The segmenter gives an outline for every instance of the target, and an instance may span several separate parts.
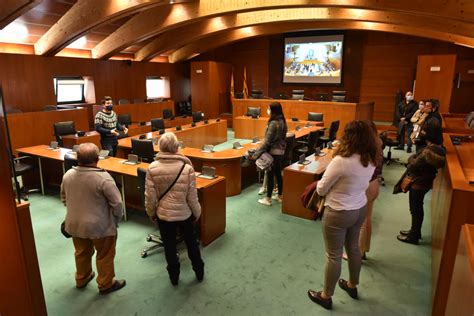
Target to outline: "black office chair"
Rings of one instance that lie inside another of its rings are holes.
[[[74,121],[67,121],[63,122],[58,122],[54,123],[54,134],[58,143],[59,146],[62,147],[64,146],[62,137],[66,135],[71,135],[76,133],[75,125]]]
[[[118,103],[119,105],[130,104],[129,100],[127,99],[119,99]]]
[[[154,243],[154,244],[149,247],[146,248],[142,250],[141,256],[142,258],[146,258],[150,252],[160,248],[164,246],[163,243],[161,236],[151,233],[146,236],[146,241]],[[142,204],[145,205],[145,188],[146,174],[147,170],[143,168],[137,168],[138,184],[138,191],[140,192],[142,200]]]
[[[137,99],[133,99],[133,102],[134,104],[145,103],[145,100],[143,99],[135,98]]]
[[[286,147],[283,159],[282,166],[283,168],[289,165],[290,165],[293,160],[293,152],[295,145],[296,140],[295,135],[296,134],[291,133],[287,133],[286,138]]]
[[[259,107],[247,107],[247,111],[246,115],[249,116],[256,118],[260,116],[261,116],[261,108]]]
[[[165,119],[169,119],[174,118],[173,113],[171,109],[165,108],[167,109],[163,109],[162,114],[163,112],[163,118]]]
[[[262,99],[263,97],[263,91],[259,90],[252,90],[251,93],[251,98],[254,99]]]
[[[43,111],[56,111],[57,109],[57,107],[53,105],[47,105],[43,107]]]
[[[331,122],[331,124],[329,130],[328,135],[324,136],[321,136],[320,139],[321,143],[326,147],[328,142],[333,141],[336,139],[337,133],[339,129],[340,123],[340,121],[338,120]]]
[[[132,153],[138,156],[144,162],[150,163],[154,161],[154,155],[155,157],[153,146],[153,142],[152,140],[140,139],[132,138]]]
[[[196,111],[198,112],[194,112],[192,113],[193,121],[194,123],[195,121],[195,123],[203,120],[203,113],[200,111]]]
[[[394,162],[403,165],[405,165],[401,162],[400,162],[399,158],[392,158],[392,150],[391,152],[392,147],[398,147],[400,143],[398,139],[398,136],[397,131],[393,130],[389,130],[382,132],[380,135],[382,142],[382,149],[385,149],[385,147],[388,147],[387,157],[384,157],[384,161],[386,165],[389,165]]]
[[[132,119],[130,114],[119,114],[117,118],[118,122],[122,125],[123,125],[127,126],[132,124]]]
[[[304,90],[292,90],[292,99],[297,100],[304,100]]]
[[[66,172],[75,166],[78,166],[77,156],[73,154],[69,153],[66,153],[64,156],[64,162],[63,160],[64,166],[64,172]]]
[[[23,156],[21,157],[13,157],[14,164],[13,167],[14,177],[20,177],[36,169],[36,165],[33,161],[32,157],[28,156]],[[23,186],[20,190],[20,195],[22,199],[27,201],[29,198],[28,193],[31,191],[37,191],[40,189],[30,190],[27,189]]]
[[[345,102],[346,98],[346,91],[333,91],[332,94],[332,101],[335,102]]]
[[[295,152],[296,152],[298,156],[294,158],[299,158],[300,154],[305,154],[305,156],[308,156],[314,153],[315,149],[315,147],[317,147],[320,136],[320,135],[319,131],[311,131],[308,135],[307,139],[305,140],[298,141],[296,142],[297,146],[295,148]]]
[[[308,115],[307,119],[308,121],[323,122],[323,113],[309,112],[308,111]]]
[[[157,131],[165,129],[165,126],[163,118],[154,118],[156,119],[151,119],[151,123],[152,131]]]

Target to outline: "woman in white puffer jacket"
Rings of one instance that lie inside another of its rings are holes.
[[[182,154],[178,153],[179,143],[174,133],[167,132],[161,136],[158,143],[160,151],[156,157],[156,161],[150,164],[146,177],[145,194],[145,204],[148,215],[152,221],[158,223],[165,250],[168,271],[171,283],[177,286],[180,272],[180,265],[176,250],[176,236],[178,226],[183,234],[190,259],[198,281],[202,281],[204,274],[204,262],[202,261],[198,243],[195,236],[193,223],[199,219],[201,212],[201,208],[198,200],[194,170],[190,160]]]

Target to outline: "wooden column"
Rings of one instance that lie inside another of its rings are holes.
[[[11,180],[12,176],[7,151],[4,116],[0,118],[0,163],[0,246],[1,267],[0,272],[0,315],[46,315],[46,310],[39,269],[30,218],[28,204],[21,204],[17,209]],[[0,91],[0,107],[1,105],[1,89]]]
[[[419,55],[418,59],[416,76],[415,97],[417,100],[430,99],[439,99],[441,106],[439,111],[444,113],[449,112],[450,106],[456,60],[456,55]]]

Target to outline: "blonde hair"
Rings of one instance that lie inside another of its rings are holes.
[[[171,132],[167,132],[160,136],[158,143],[160,152],[162,152],[177,153],[177,152],[179,148],[179,143],[177,138],[175,134]]]

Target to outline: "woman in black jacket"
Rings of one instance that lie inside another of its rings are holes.
[[[409,158],[407,167],[408,175],[414,179],[409,191],[409,205],[412,219],[411,230],[401,231],[397,238],[400,241],[416,245],[421,237],[421,229],[424,216],[423,201],[426,194],[432,187],[437,173],[437,169],[443,167],[445,163],[445,148],[440,144],[437,136],[429,133],[425,135],[427,145],[418,153]]]
[[[269,119],[268,124],[263,145],[256,151],[255,156],[258,157],[265,152],[269,152],[273,159],[273,163],[271,167],[267,172],[267,187],[266,196],[258,200],[259,203],[268,206],[272,205],[272,193],[274,185],[274,176],[277,178],[278,196],[273,198],[279,202],[281,201],[283,186],[283,181],[281,171],[282,163],[286,147],[286,141],[287,125],[280,102],[272,102],[268,110]]]

